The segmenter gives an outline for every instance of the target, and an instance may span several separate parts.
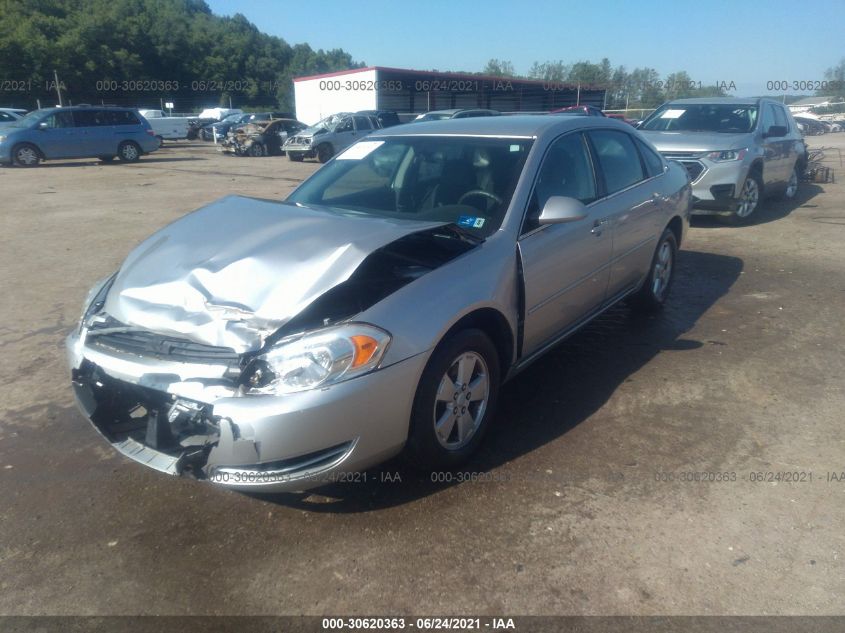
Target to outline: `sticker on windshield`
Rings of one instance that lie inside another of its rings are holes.
[[[359,160],[364,158],[380,146],[384,144],[384,141],[361,141],[337,156],[337,160]]]
[[[485,222],[485,218],[478,217],[472,216],[459,216],[457,223],[460,226],[470,228],[475,228],[479,229],[482,228]]]
[[[668,109],[661,114],[660,118],[667,119],[675,119],[681,117],[685,113],[685,109]]]

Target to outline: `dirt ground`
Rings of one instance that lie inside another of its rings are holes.
[[[132,165],[67,160],[33,169],[0,168],[0,351],[0,614],[842,614],[845,591],[845,345],[845,191],[842,184],[804,185],[793,203],[767,201],[751,226],[732,228],[704,218],[695,221],[679,259],[679,273],[669,308],[659,317],[639,321],[617,308],[540,361],[505,387],[495,427],[467,472],[485,474],[476,481],[431,482],[393,462],[371,472],[367,483],[336,485],[312,494],[257,498],[159,474],[121,457],[99,438],[73,405],[62,341],[79,317],[85,293],[96,280],[114,271],[132,247],[161,226],[228,193],[280,199],[318,164],[219,156],[209,144],[176,142]],[[845,147],[845,133],[810,138],[810,145]],[[837,153],[831,150],[828,162],[845,182]]]

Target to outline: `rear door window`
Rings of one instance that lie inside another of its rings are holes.
[[[100,110],[80,110],[75,112],[74,117],[77,127],[96,127],[109,125],[107,120],[108,114],[106,111]]]
[[[106,125],[139,125],[140,122],[134,112],[127,110],[107,110],[105,113],[105,117]]]
[[[663,173],[664,167],[662,160],[654,151],[639,139],[636,139],[636,143],[643,158],[649,177],[654,177]]]
[[[644,179],[643,167],[633,140],[627,133],[613,130],[593,130],[588,133],[595,148],[596,158],[604,177],[607,195],[620,191],[637,183]]]

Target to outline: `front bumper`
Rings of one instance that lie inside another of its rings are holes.
[[[316,157],[316,150],[310,145],[286,144],[282,148],[285,153],[300,155],[306,158],[312,158]]]
[[[171,475],[190,475],[228,488],[266,492],[301,491],[341,479],[347,473],[363,470],[400,452],[406,441],[414,393],[428,355],[423,353],[377,371],[330,387],[282,396],[244,396],[239,390],[221,385],[221,366],[156,362],[138,357],[114,356],[86,346],[84,332],[67,338],[67,350],[77,405],[103,437],[122,454],[149,467]]]
[[[693,202],[693,215],[731,214],[738,204],[737,197],[742,188],[750,168],[750,161],[736,161],[714,162],[702,157],[689,157],[679,158],[671,156],[667,152],[666,157],[672,160],[676,160],[686,167],[691,179]]]

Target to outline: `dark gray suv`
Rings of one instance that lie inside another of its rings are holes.
[[[664,104],[639,125],[639,129],[667,159],[680,161],[686,168],[692,181],[695,213],[719,214],[736,223],[747,221],[757,208],[764,195],[780,195],[789,199],[796,195],[800,176],[806,164],[806,148],[802,137],[788,109],[778,102],[769,99],[700,98],[677,100]]]

